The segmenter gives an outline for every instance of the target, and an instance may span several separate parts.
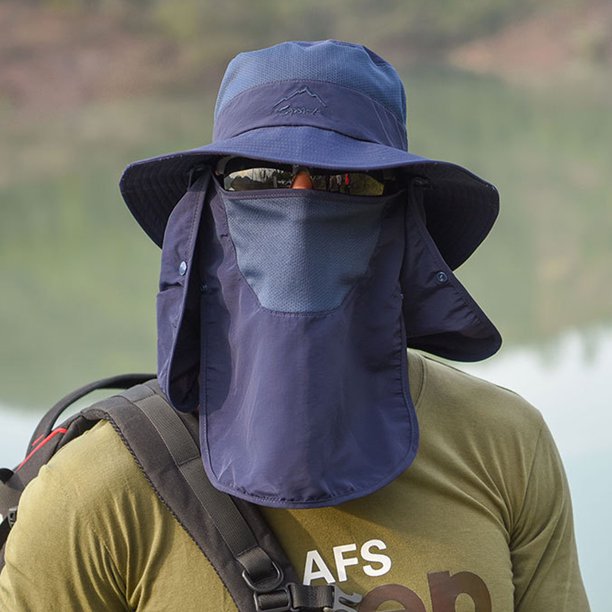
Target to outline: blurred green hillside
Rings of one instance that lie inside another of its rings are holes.
[[[203,0],[0,0],[0,108],[17,110],[74,108],[88,101],[130,96],[166,89],[216,89],[227,61],[241,50],[257,48],[290,39],[311,40],[333,38],[362,42],[391,61],[401,71],[416,63],[447,62],[464,69],[503,75],[521,67],[541,81],[542,76],[567,72],[572,67],[610,66],[612,58],[612,3],[601,0],[473,0],[462,3],[451,0],[379,0],[310,0],[306,2],[271,0],[231,0],[224,3]]]
[[[304,2],[265,0],[249,3],[234,0],[222,3],[212,0],[178,0],[171,2],[160,0],[31,0],[28,5],[68,11],[95,12],[113,15],[120,23],[129,27],[162,33],[173,41],[196,43],[199,51],[207,58],[223,58],[234,53],[239,48],[250,48],[268,44],[275,37],[286,39],[344,37],[362,31],[368,43],[384,50],[395,47],[439,54],[451,46],[492,32],[535,11],[560,4],[558,0],[472,0],[468,3],[460,3],[453,0],[410,0],[382,0],[375,2],[368,0],[311,0]],[[574,0],[568,4],[580,5],[580,0]]]
[[[612,292],[609,281],[610,246],[612,242],[611,111],[612,2],[596,0],[475,0],[471,3],[382,0],[285,2],[237,0],[223,4],[205,0],[86,0],[0,0],[0,278],[2,282],[0,364],[0,400],[15,405],[33,405],[107,372],[154,369],[155,340],[154,299],[160,254],[128,214],[116,187],[123,168],[132,161],[209,142],[214,98],[227,61],[238,51],[271,45],[281,40],[335,38],[363,42],[397,66],[407,86],[410,146],[418,154],[454,161],[497,184],[502,195],[502,212],[492,235],[458,273],[503,333],[506,347],[533,345],[555,352],[554,340],[570,329],[595,330],[612,322]]]
[[[304,2],[260,0],[249,5],[234,1],[221,4],[212,0],[180,0],[172,3],[155,0],[134,2],[146,17],[147,26],[158,30],[174,40],[195,44],[202,58],[223,61],[239,49],[254,48],[269,44],[271,40],[296,39],[352,38],[357,31],[362,34],[363,42],[387,54],[393,50],[409,51],[416,55],[432,54],[439,56],[452,46],[492,32],[552,2],[548,0],[473,0],[469,3],[459,3],[453,0],[439,0],[435,3],[428,0],[382,0],[376,3],[369,0],[311,0]],[[100,7],[123,4],[101,0]]]

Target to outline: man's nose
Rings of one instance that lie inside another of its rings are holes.
[[[293,179],[291,186],[292,189],[312,189],[313,185],[311,177],[307,169],[302,169],[298,171]]]

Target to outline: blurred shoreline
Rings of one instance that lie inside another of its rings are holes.
[[[603,0],[483,1],[468,10],[452,6],[441,12],[422,0],[407,4],[397,0],[387,0],[378,6],[339,0],[334,3],[312,0],[307,8],[267,0],[250,9],[240,2],[221,10],[211,1],[179,0],[170,4],[158,1],[0,0],[0,117],[10,111],[13,120],[43,118],[90,104],[166,92],[199,91],[212,94],[216,90],[227,61],[241,50],[266,46],[284,39],[317,39],[336,37],[363,43],[390,60],[401,72],[417,65],[437,64],[480,74],[491,74],[520,86],[540,88],[565,82],[570,86],[585,82],[607,82],[612,62],[612,4]]]

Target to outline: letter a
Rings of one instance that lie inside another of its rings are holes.
[[[333,584],[335,580],[332,573],[327,566],[320,554],[317,550],[312,550],[307,552],[303,581],[304,585],[310,585],[313,580],[322,578],[329,584]]]

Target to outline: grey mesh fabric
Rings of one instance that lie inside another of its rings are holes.
[[[263,306],[239,267],[236,246],[229,224],[228,205],[235,204],[234,215],[247,226],[253,217],[244,204],[243,194],[222,191],[216,181],[211,181],[209,207],[204,210],[198,249],[201,291],[192,298],[199,301],[201,350],[199,384],[200,439],[204,464],[212,484],[221,490],[267,507],[308,508],[336,505],[378,490],[404,470],[414,459],[418,443],[418,425],[409,392],[406,340],[402,330],[402,302],[399,281],[404,249],[403,198],[396,195],[379,197],[370,220],[367,255],[358,254],[365,269],[359,276],[355,265],[350,289],[341,273],[326,281],[326,292],[311,281],[314,297],[299,293],[307,307],[322,299],[347,295],[337,307],[317,312],[271,310]],[[328,236],[333,229],[342,243],[354,224],[363,238],[368,225],[360,215],[350,216],[348,207],[366,208],[365,203],[353,196],[285,189],[259,197],[262,206],[266,198],[276,199],[276,218],[268,222],[279,233],[285,232],[288,215],[277,211],[295,209],[292,243],[286,242],[286,259],[292,262],[294,253],[303,253],[305,261],[317,261],[322,268],[339,268],[329,239],[321,253],[317,241],[303,241],[298,232],[310,223],[309,211],[329,207],[341,212],[342,221],[326,229]],[[277,257],[272,259],[269,267],[260,262],[264,286],[280,285],[285,301],[288,297]],[[295,275],[291,266],[283,265],[284,274]],[[347,252],[341,265],[350,268]],[[267,239],[274,240],[274,233],[267,230]]]
[[[320,312],[338,307],[354,284],[366,271],[379,235],[381,214],[386,200],[377,197],[349,198],[340,194],[323,194],[319,192],[288,192],[282,189],[282,196],[278,196],[279,191],[267,191],[263,194],[236,194],[229,198],[224,198],[230,235],[236,250],[237,263],[244,277],[256,294],[261,305],[271,310],[286,312]]]

